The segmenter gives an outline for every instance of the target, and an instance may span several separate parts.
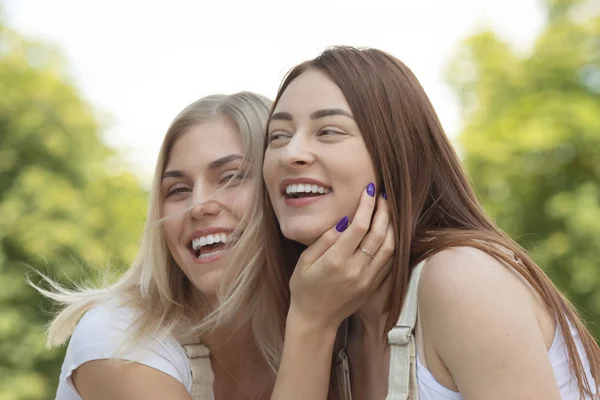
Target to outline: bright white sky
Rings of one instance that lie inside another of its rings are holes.
[[[312,57],[329,45],[342,44],[376,47],[389,52],[404,61],[415,73],[427,91],[449,135],[454,137],[460,130],[460,114],[456,100],[443,79],[443,70],[461,39],[483,28],[491,28],[522,50],[529,47],[542,27],[545,18],[539,0],[305,0],[296,2],[269,0],[114,0],[92,1],[70,0],[4,0],[3,5],[5,18],[10,26],[28,37],[53,43],[63,51],[74,81],[81,89],[83,94],[96,108],[106,128],[104,134],[108,145],[119,148],[132,169],[148,183],[162,138],[170,122],[181,109],[193,100],[212,93],[231,93],[242,90],[256,91],[273,98],[284,73],[296,63]]]

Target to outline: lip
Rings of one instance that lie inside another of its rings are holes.
[[[317,196],[312,197],[296,198],[285,198],[285,203],[287,206],[294,207],[302,207],[310,205],[325,198],[331,194],[329,192],[328,194],[324,194]]]
[[[321,181],[312,178],[304,177],[300,177],[298,178],[291,178],[283,179],[280,184],[280,194],[285,195],[287,186],[294,184],[312,184],[324,187],[331,190],[331,186]]]
[[[196,257],[194,253],[191,253],[191,255],[195,264],[209,264],[214,262],[221,258],[229,252],[229,248],[225,248],[224,250],[212,256],[200,259]]]

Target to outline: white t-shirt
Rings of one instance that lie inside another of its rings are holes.
[[[82,400],[72,382],[71,376],[74,370],[86,362],[94,360],[114,358],[132,361],[154,368],[171,376],[183,384],[187,391],[190,392],[192,383],[191,372],[188,359],[182,347],[172,335],[162,339],[151,335],[125,348],[124,343],[130,333],[130,329],[136,315],[133,310],[113,305],[99,305],[85,313],[77,325],[70,340],[62,367],[56,398],[58,400]]]

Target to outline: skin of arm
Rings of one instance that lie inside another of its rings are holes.
[[[471,248],[456,248],[442,251],[428,260],[419,289],[419,312],[426,351],[427,358],[442,363],[449,375],[439,377],[438,382],[452,381],[465,400],[485,399],[490,400],[561,400],[560,394],[548,355],[544,335],[540,326],[540,313],[535,304],[533,291],[517,273],[485,253]]]
[[[121,362],[117,360],[95,360],[85,363],[73,372],[73,382],[81,397],[85,400],[102,400],[106,399],[121,400],[157,400],[161,399],[184,400],[192,400],[190,395],[182,384],[169,375],[150,367],[134,362]]]
[[[291,308],[287,320],[284,346],[282,359],[276,383],[271,399],[275,400],[314,399],[326,399],[328,394],[332,356],[337,330],[336,326],[321,327],[302,318]]]

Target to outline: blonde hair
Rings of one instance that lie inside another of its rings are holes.
[[[251,179],[260,179],[262,172],[263,138],[270,109],[271,101],[264,97],[250,92],[242,92],[230,95],[211,95],[196,101],[179,113],[171,124],[163,140],[155,170],[150,196],[146,222],[138,255],[128,270],[113,284],[99,288],[79,286],[75,289],[67,289],[48,278],[44,277],[49,289],[32,284],[41,293],[62,307],[48,327],[46,343],[50,346],[61,345],[70,337],[78,321],[87,310],[99,304],[116,301],[139,312],[129,339],[133,340],[151,334],[167,335],[179,328],[200,336],[221,324],[231,322],[235,316],[237,324],[247,323],[255,313],[265,313],[265,308],[274,303],[261,281],[261,276],[264,272],[263,249],[258,222],[263,217],[258,194],[260,183],[256,183],[255,201],[248,205],[242,222],[246,227],[238,242],[243,251],[236,251],[237,245],[232,248],[231,268],[225,271],[218,293],[230,293],[233,289],[237,293],[243,293],[244,303],[237,302],[235,296],[225,300],[225,313],[221,314],[216,310],[206,310],[202,319],[198,321],[197,310],[193,310],[190,293],[191,284],[172,257],[166,245],[161,218],[162,198],[160,189],[162,174],[169,161],[170,153],[176,141],[192,127],[217,117],[224,117],[235,123],[240,133],[244,147],[244,158],[250,166],[248,174]],[[259,329],[258,338],[265,328],[260,324],[253,323],[253,329]]]

